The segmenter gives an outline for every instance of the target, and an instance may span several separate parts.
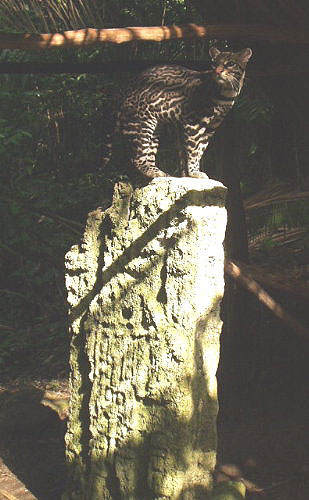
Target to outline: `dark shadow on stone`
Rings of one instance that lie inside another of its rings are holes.
[[[177,500],[205,500],[209,499],[209,491],[207,491],[205,487],[199,486],[194,486],[186,488],[185,488],[180,494]]]

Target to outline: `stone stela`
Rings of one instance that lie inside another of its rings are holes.
[[[205,497],[212,484],[211,474],[215,465],[217,444],[216,419],[218,409],[216,375],[219,356],[219,341],[222,324],[220,318],[220,303],[224,288],[224,254],[223,245],[226,223],[225,197],[227,189],[218,182],[209,179],[157,178],[144,187],[133,189],[130,184],[120,183],[115,186],[113,204],[105,212],[99,209],[89,214],[81,244],[72,247],[66,256],[66,281],[69,309],[69,324],[71,336],[70,363],[71,402],[66,441],[68,469],[68,488],[63,498],[67,500],[96,500],[197,499]]]

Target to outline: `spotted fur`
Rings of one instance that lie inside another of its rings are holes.
[[[159,142],[161,124],[171,123],[176,125],[181,134],[183,149],[181,153],[181,175],[200,178],[208,178],[206,174],[200,171],[200,160],[211,138],[233,105],[243,86],[246,65],[252,54],[251,49],[245,49],[237,53],[229,52],[222,52],[212,47],[210,54],[212,61],[212,69],[201,72],[187,69],[181,66],[163,65],[153,67],[143,72],[127,90],[118,114],[117,130],[126,137],[130,145],[132,166],[148,178],[168,176],[154,164]],[[109,143],[108,158],[111,152],[111,145]]]

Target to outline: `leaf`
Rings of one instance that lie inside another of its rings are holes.
[[[256,153],[257,149],[257,145],[255,144],[251,144],[248,154],[248,156],[252,156]]]
[[[22,207],[19,203],[14,201],[14,202],[11,203],[10,206],[11,213],[14,215],[16,215],[21,211]]]

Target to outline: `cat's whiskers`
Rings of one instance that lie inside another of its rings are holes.
[[[240,82],[234,75],[228,74],[230,75],[226,75],[226,82],[228,82],[229,83],[231,87],[233,92],[238,92],[240,84]]]

